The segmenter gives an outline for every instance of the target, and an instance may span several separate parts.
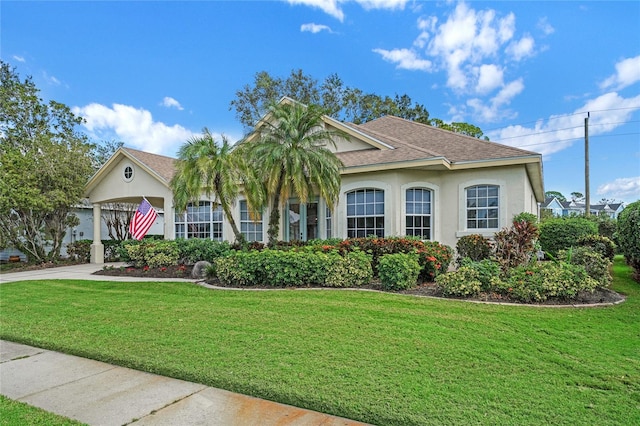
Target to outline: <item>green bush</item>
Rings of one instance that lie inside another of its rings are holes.
[[[610,270],[612,263],[607,257],[587,246],[582,246],[571,249],[570,252],[564,250],[559,252],[559,258],[563,259],[568,258],[571,264],[582,266],[586,271],[590,277],[597,281],[601,287],[607,287],[612,283],[612,278]]]
[[[597,234],[598,230],[595,223],[583,217],[568,217],[566,218],[556,218],[547,220],[540,225],[539,230],[540,231],[539,240],[543,251],[547,252],[555,257],[559,250],[567,249],[575,245],[578,239],[584,236]]]
[[[624,255],[629,265],[635,269],[635,279],[640,282],[640,199],[626,206],[622,212],[618,215],[618,221],[617,240],[621,251]]]
[[[479,274],[477,270],[468,266],[462,266],[455,271],[440,275],[435,278],[436,285],[444,296],[469,297],[478,295],[482,290],[482,284],[479,278]]]
[[[592,291],[598,286],[598,282],[590,277],[583,267],[563,262],[544,262],[521,266],[511,269],[500,285],[501,292],[523,302],[540,302],[552,297],[564,299],[573,298],[581,291]]]
[[[577,240],[576,245],[582,247],[588,247],[597,252],[601,254],[603,257],[613,261],[615,255],[616,247],[615,243],[610,239],[606,237],[599,235],[586,235],[581,237]]]
[[[352,287],[370,283],[372,276],[370,258],[363,252],[355,251],[342,256],[336,251],[325,253],[306,251],[288,251],[265,249],[261,251],[237,251],[213,260],[212,267],[208,269],[207,273],[209,277],[214,273],[222,285],[235,286],[256,286],[261,285],[275,287],[300,286],[310,285],[340,287]]]
[[[474,261],[470,258],[466,258],[461,261],[461,266],[470,268],[476,271],[478,275],[477,279],[481,282],[481,290],[485,292],[495,291],[496,287],[499,286],[501,270],[500,265],[496,262],[490,259],[486,259],[479,261]]]
[[[422,241],[423,246],[417,250],[419,264],[422,268],[419,277],[422,281],[432,281],[441,274],[446,273],[453,258],[453,250],[448,246],[435,241]]]
[[[123,246],[126,250],[128,259],[137,267],[147,266],[153,268],[167,266],[178,265],[179,253],[177,245],[175,241],[150,239],[151,240],[141,242],[137,244],[133,243],[123,244]]]
[[[121,253],[120,248],[123,241],[115,240],[102,240],[104,247],[104,257],[105,261],[110,262],[114,262],[121,261],[120,255]]]
[[[179,258],[181,263],[186,264],[194,264],[199,261],[203,260],[211,262],[214,259],[229,254],[231,250],[231,247],[229,243],[225,241],[221,242],[203,238],[191,238],[189,239],[180,239],[176,240],[179,251]]]
[[[538,223],[538,219],[536,215],[532,213],[527,212],[523,212],[516,215],[514,215],[512,222],[520,222],[524,221],[530,223],[536,227]]]
[[[492,253],[492,245],[490,240],[479,234],[474,234],[461,237],[456,244],[456,250],[458,255],[457,260],[459,266],[462,260],[466,258],[470,259],[473,261],[479,261],[490,258]]]
[[[90,260],[90,248],[93,240],[84,239],[86,240],[79,240],[68,244],[66,248],[67,252],[67,255],[70,259],[88,263]]]
[[[373,273],[371,256],[359,250],[355,250],[345,254],[340,260],[329,267],[325,283],[326,286],[333,287],[357,287],[369,284],[373,277]]]
[[[397,254],[388,254],[381,257],[379,262],[378,269],[379,276],[383,289],[388,290],[403,290],[411,288],[415,286],[421,269],[420,265],[415,254],[395,253]]]

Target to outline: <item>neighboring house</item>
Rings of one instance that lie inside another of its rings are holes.
[[[349,137],[337,139],[335,153],[343,161],[341,194],[337,205],[331,210],[321,198],[302,204],[294,198],[288,200],[281,213],[280,240],[306,240],[315,238],[414,235],[453,246],[461,236],[478,233],[490,237],[497,231],[510,224],[513,216],[522,212],[538,214],[538,204],[544,201],[542,159],[540,154],[462,135],[392,116],[386,116],[361,125],[340,122],[326,116],[322,121],[326,129],[343,131]],[[210,201],[205,197],[199,204],[190,206],[186,212],[175,212],[169,183],[175,171],[173,158],[121,147],[90,180],[86,187],[86,195],[93,205],[94,215],[98,215],[102,204],[114,201],[139,202],[144,195],[154,207],[165,210],[164,234],[167,239],[200,237],[232,241],[233,234],[220,209],[212,211]],[[257,222],[253,222],[242,194],[233,207],[234,217],[248,241],[267,241],[268,210],[263,213]],[[91,262],[102,263],[101,229],[94,228]]]
[[[583,203],[579,203],[573,200],[571,201],[560,201],[555,197],[547,197],[541,205],[541,209],[546,209],[552,211],[554,215],[558,217],[563,216],[572,216],[585,214],[586,210],[586,205]],[[618,214],[624,209],[624,203],[608,203],[606,204],[592,204],[590,207],[590,214],[595,215],[606,215],[614,219],[618,218]]]

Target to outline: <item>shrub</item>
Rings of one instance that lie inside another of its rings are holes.
[[[422,269],[418,277],[424,281],[432,281],[438,276],[444,273],[446,273],[453,258],[453,251],[449,246],[433,241],[423,241],[423,247],[417,250],[418,257],[418,261]]]
[[[492,253],[492,245],[490,240],[479,234],[474,234],[461,237],[456,244],[456,249],[458,256],[457,261],[459,265],[463,259],[468,258],[474,261],[480,261],[485,259],[489,259]]]
[[[383,289],[388,290],[403,290],[411,288],[415,286],[421,269],[420,265],[415,254],[395,253],[397,254],[388,254],[381,257],[379,262],[378,269],[379,275]]]
[[[527,212],[523,212],[516,215],[514,215],[512,222],[519,222],[524,221],[530,223],[535,226],[537,226],[538,220],[537,216],[535,214]]]
[[[193,238],[191,239],[180,239],[176,240],[179,252],[179,258],[181,263],[188,264],[194,264],[199,261],[203,260],[211,262],[214,259],[229,254],[231,250],[231,247],[229,243],[225,241],[221,242],[203,238]]]
[[[72,243],[68,244],[66,248],[68,257],[73,260],[89,263],[90,261],[90,248],[93,240],[84,239],[86,240],[79,240]]]
[[[576,242],[577,246],[588,247],[595,251],[599,253],[604,257],[612,261],[615,255],[616,247],[615,243],[610,239],[606,237],[599,235],[586,235],[579,238]]]
[[[102,240],[102,244],[104,245],[104,255],[105,261],[110,262],[115,262],[121,260],[120,256],[121,252],[120,249],[122,241],[116,240]]]
[[[259,258],[261,252],[253,251],[239,251],[233,253],[228,256],[220,257],[213,260],[211,268],[207,268],[207,274],[209,278],[213,272],[221,284],[232,286],[255,286],[262,283]]]
[[[597,281],[601,287],[608,287],[612,280],[610,269],[612,263],[608,258],[603,256],[598,252],[587,246],[581,246],[583,247],[572,248],[570,254],[565,251],[559,251],[559,259],[569,258],[571,264],[582,266],[586,271],[590,277]]]
[[[470,268],[474,270],[478,273],[478,279],[481,284],[481,290],[485,292],[495,291],[499,284],[501,269],[498,263],[489,259],[485,259],[480,261],[474,261],[469,258],[466,258],[461,261],[461,266]]]
[[[510,228],[506,228],[495,234],[495,255],[504,273],[511,268],[527,263],[531,260],[535,251],[535,243],[538,236],[538,228],[530,222],[524,221],[514,222]]]
[[[345,254],[339,261],[329,266],[325,284],[326,286],[333,287],[357,287],[371,283],[373,276],[371,257],[362,251],[356,250]]]
[[[598,286],[598,282],[590,277],[583,267],[563,262],[544,262],[536,264],[524,265],[512,269],[500,285],[501,292],[521,301],[526,302],[534,301],[539,302],[544,301],[551,297],[564,298],[573,298],[581,291],[592,291]]]
[[[461,266],[458,270],[441,275],[435,278],[436,285],[442,293],[446,296],[468,297],[478,295],[482,289],[482,284],[480,280],[478,271],[471,267],[467,266]]]
[[[640,282],[640,199],[626,206],[622,212],[618,215],[618,222],[617,239],[622,253],[625,257],[629,265],[635,269],[635,279]]]
[[[582,217],[568,217],[566,218],[557,218],[547,220],[540,225],[540,232],[539,241],[543,250],[549,253],[553,256],[556,256],[559,250],[567,249],[573,246],[580,237],[587,235],[597,234],[597,225],[593,222]]]
[[[177,265],[179,252],[175,241],[165,240],[158,240],[150,239],[150,240],[135,244],[122,244],[126,250],[128,259],[137,267],[147,266],[152,268],[166,266]]]

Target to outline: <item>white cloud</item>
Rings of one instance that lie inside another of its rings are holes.
[[[513,42],[506,48],[506,52],[513,57],[514,61],[519,61],[534,54],[535,41],[531,36],[527,35],[518,40]]]
[[[48,83],[52,85],[58,86],[61,85],[61,81],[54,76],[50,75],[47,73],[43,71],[42,73],[44,80]]]
[[[419,58],[414,51],[407,49],[395,49],[391,50],[379,49],[373,49],[374,52],[380,54],[386,61],[397,64],[397,68],[401,69],[429,71],[433,64],[427,60]]]
[[[22,63],[26,62],[25,58],[22,56],[17,55],[13,55],[13,59],[17,61]]]
[[[506,85],[492,98],[486,103],[477,98],[471,99],[467,101],[467,105],[473,109],[475,118],[479,121],[488,122],[492,122],[505,117],[514,117],[515,115],[505,107],[509,105],[512,99],[524,90],[524,84],[521,78]]]
[[[553,115],[545,120],[540,120],[532,127],[527,127],[516,125],[492,132],[487,132],[491,140],[537,152],[546,156],[563,150],[571,146],[578,141],[582,141],[584,137],[584,121],[587,111],[591,111],[591,117],[589,121],[589,136],[595,136],[605,134],[614,130],[629,121],[634,113],[640,109],[640,95],[630,98],[625,98],[614,92],[610,92],[588,101],[584,105],[567,115]]]
[[[492,91],[503,84],[504,72],[502,68],[494,64],[487,65],[481,65],[478,70],[478,78],[476,88],[476,93],[484,94]]]
[[[179,125],[170,126],[163,123],[154,121],[152,115],[149,111],[122,104],[114,104],[110,107],[95,103],[81,107],[76,107],[72,109],[75,114],[83,117],[86,121],[84,125],[92,137],[99,139],[113,139],[122,140],[127,145],[152,153],[168,153],[173,154],[181,144],[194,135],[191,131]]]
[[[303,5],[311,7],[318,8],[324,12],[337,19],[341,22],[344,20],[344,13],[339,6],[340,1],[336,0],[287,0],[289,4],[296,5]]]
[[[184,109],[179,102],[175,99],[171,97],[164,97],[162,103],[159,105],[169,108],[174,108],[179,110],[183,110]]]
[[[601,89],[607,89],[612,88],[615,90],[619,90],[640,81],[640,55],[635,57],[622,60],[615,65],[616,73],[612,75],[600,84]]]
[[[343,23],[345,15],[341,7],[342,4],[347,2],[347,0],[287,0],[288,3],[294,5],[303,5],[319,9]],[[363,9],[368,10],[380,9],[391,10],[403,10],[408,0],[355,0]]]
[[[600,185],[597,189],[597,194],[609,199],[634,201],[640,199],[640,176],[635,176],[637,177],[618,178],[611,182]]]
[[[322,31],[328,31],[329,33],[333,33],[332,32],[331,28],[325,25],[318,24],[312,23],[308,23],[306,24],[302,24],[300,28],[301,32],[310,32],[314,34],[318,33]]]
[[[548,17],[544,17],[538,20],[537,26],[542,32],[545,35],[549,35],[555,32],[555,28],[548,22]]]

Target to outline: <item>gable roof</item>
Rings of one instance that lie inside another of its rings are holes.
[[[106,174],[110,173],[113,169],[123,157],[128,159],[146,171],[164,185],[168,187],[171,180],[175,172],[175,164],[176,160],[170,157],[150,153],[130,148],[121,147],[112,156],[89,180],[85,187],[85,195],[88,195],[98,184]]]

